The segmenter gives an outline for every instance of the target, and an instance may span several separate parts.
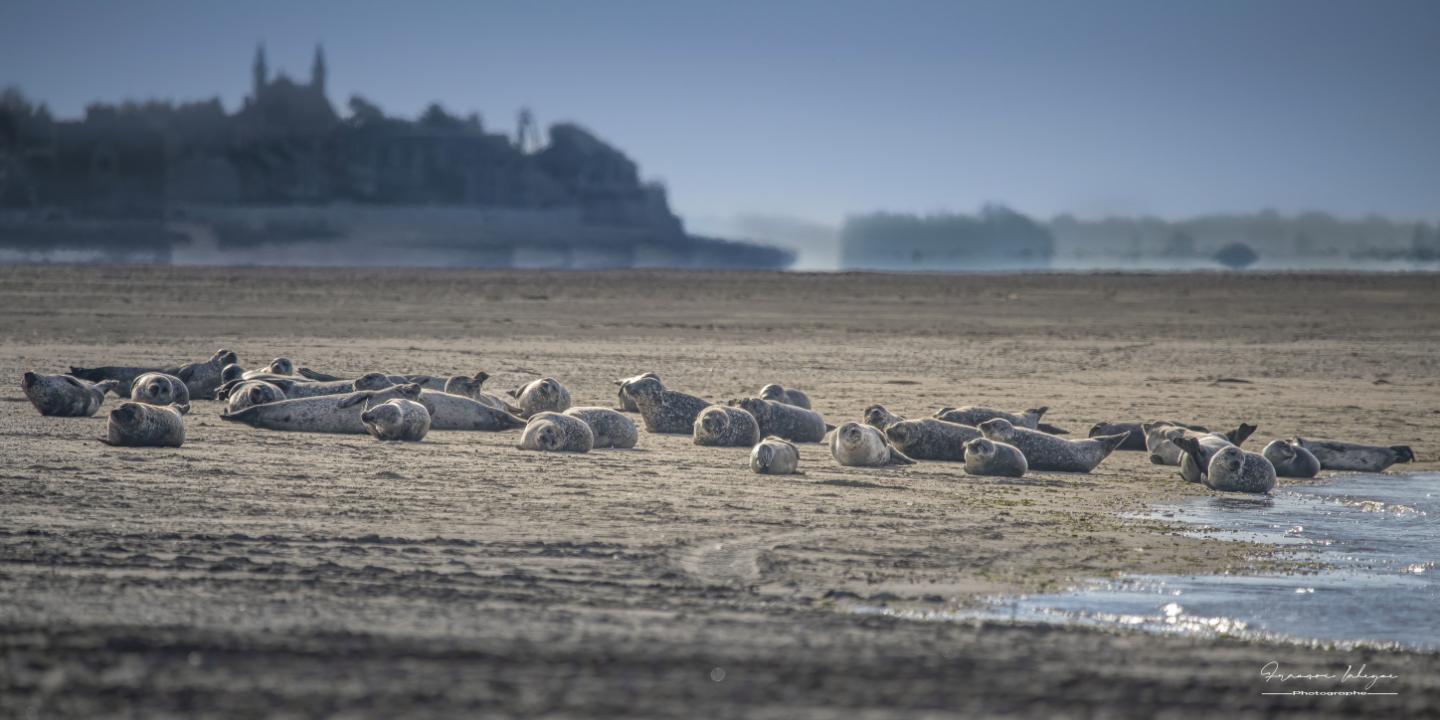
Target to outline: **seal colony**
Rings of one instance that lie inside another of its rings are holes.
[[[272,431],[370,435],[381,441],[423,442],[433,431],[521,432],[516,447],[532,451],[586,453],[594,449],[632,450],[642,442],[638,426],[626,413],[638,413],[647,433],[691,435],[697,447],[750,447],[748,466],[757,474],[800,475],[800,444],[822,442],[837,466],[893,471],[921,461],[963,463],[964,474],[979,477],[1022,477],[1031,471],[1090,473],[1116,450],[1146,451],[1153,464],[1178,467],[1180,479],[1225,492],[1268,493],[1279,477],[1310,478],[1322,471],[1382,472],[1395,464],[1415,461],[1412,448],[1293,437],[1274,440],[1258,453],[1241,447],[1258,427],[1242,423],[1229,432],[1210,432],[1203,426],[1174,420],[1095,423],[1085,439],[1064,439],[1065,430],[1040,422],[1048,406],[1013,412],[980,406],[943,407],[927,418],[908,419],[877,403],[862,408],[857,419],[829,426],[806,393],[774,383],[764,384],[756,395],[720,404],[664,386],[657,372],[647,371],[617,381],[616,407],[572,406],[571,391],[555,377],[531,377],[503,396],[483,390],[490,373],[409,374],[374,371],[349,377],[312,370],[283,355],[254,370],[245,370],[232,350],[220,349],[207,360],[161,368],[137,366],[70,367],[70,374],[23,373],[21,389],[41,416],[91,418],[102,408],[107,392],[128,399],[109,413],[103,443],[127,447],[180,447],[184,444],[186,415],[198,399],[222,401],[221,420]]]

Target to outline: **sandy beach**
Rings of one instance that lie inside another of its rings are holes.
[[[113,396],[93,419],[41,418],[18,388],[23,371],[63,372],[71,365],[168,365],[232,348],[248,368],[282,355],[325,372],[491,373],[494,391],[546,374],[568,385],[577,405],[613,405],[615,379],[654,369],[668,386],[717,401],[748,396],[770,381],[804,390],[831,424],[854,419],[871,403],[923,418],[944,405],[1050,406],[1045,420],[1083,437],[1093,423],[1175,418],[1217,427],[1258,424],[1250,449],[1289,435],[1413,446],[1420,462],[1391,470],[1440,470],[1440,275],[835,275],[651,272],[582,273],[224,268],[0,267],[0,544],[0,716],[432,716],[943,717],[1007,712],[1029,716],[1386,716],[1433,713],[1440,690],[1440,654],[974,622],[937,622],[855,613],[858,606],[929,612],[970,607],[986,596],[1059,590],[1076,581],[1125,573],[1243,573],[1285,566],[1260,545],[1193,538],[1164,523],[1121,516],[1208,492],[1134,452],[1116,453],[1091,474],[1032,473],[1021,479],[968,477],[957,462],[882,469],[840,468],[820,444],[802,446],[802,477],[755,476],[745,449],[695,447],[688,436],[642,435],[638,448],[559,456],[516,450],[517,433],[435,433],[419,444],[383,445],[368,437],[277,433],[221,422],[219,402],[197,401],[182,449],[120,449],[98,443]],[[1265,696],[1261,668],[1272,660],[1296,674],[1359,667],[1396,675],[1390,697]]]

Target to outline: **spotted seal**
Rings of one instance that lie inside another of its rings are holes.
[[[906,418],[890,412],[883,406],[878,404],[872,404],[865,409],[863,415],[865,424],[875,428],[883,432],[888,426],[898,422],[904,421]]]
[[[806,409],[812,409],[809,397],[802,390],[788,389],[774,383],[763,386],[757,396],[763,399],[778,402]]]
[[[648,371],[635,376],[615,381],[617,388],[617,409],[627,412],[633,412],[638,413],[639,409],[635,403],[634,399],[626,394],[624,387],[627,383],[645,378],[650,378],[660,382],[660,376],[653,372]]]
[[[1023,477],[1028,470],[1028,464],[1024,454],[1017,448],[1009,444],[992,441],[983,437],[966,442],[964,455],[966,473],[971,475],[986,476]]]
[[[526,425],[517,448],[526,450],[576,452],[581,453],[589,452],[594,445],[594,435],[588,423],[579,418],[551,411],[541,411],[532,416]]]
[[[431,416],[425,406],[418,402],[411,400],[396,398],[366,408],[360,415],[361,422],[372,436],[383,441],[407,441],[418,442],[426,436],[431,426]]]
[[[693,424],[700,413],[712,403],[701,398],[665,388],[657,378],[642,377],[622,385],[622,391],[634,400],[647,431],[660,434],[690,434],[693,430]]]
[[[1092,426],[1088,432],[1088,437],[1092,437],[1130,433],[1125,442],[1116,451],[1146,451],[1146,432],[1141,423],[1120,423],[1100,422]],[[1210,432],[1203,426],[1186,424],[1173,421],[1156,421],[1156,423],[1184,428],[1200,433]]]
[[[107,425],[107,436],[100,440],[112,446],[139,447],[181,447],[185,438],[185,426],[183,416],[174,406],[160,406],[137,402],[123,402],[110,413]]]
[[[1220,491],[1255,493],[1269,493],[1276,483],[1276,472],[1274,466],[1263,455],[1243,450],[1236,445],[1228,445],[1213,454],[1209,460],[1202,482],[1209,488]],[[1174,441],[1189,455],[1200,451],[1198,438],[1182,437]]]
[[[1271,442],[1263,449],[1262,454],[1269,461],[1275,469],[1277,476],[1295,478],[1314,478],[1322,468],[1318,459],[1308,450],[1292,440],[1279,439]]]
[[[759,426],[753,415],[740,408],[721,405],[710,405],[703,410],[693,423],[693,443],[702,446],[738,447],[752,447],[761,440]]]
[[[91,383],[69,375],[44,375],[27,371],[22,378],[21,389],[41,415],[61,417],[89,417],[94,415],[103,404],[105,393],[117,387],[120,381],[113,379]]]
[[[1396,463],[1408,463],[1415,461],[1415,455],[1409,446],[1375,446],[1336,441],[1318,440],[1310,440],[1296,437],[1295,442],[1313,455],[1324,470],[1374,472],[1381,472]]]
[[[136,378],[131,388],[131,400],[153,405],[173,405],[183,414],[189,413],[190,407],[189,387],[177,377],[162,373],[147,373]]]
[[[591,429],[593,436],[593,448],[618,448],[623,449],[634,448],[638,440],[638,429],[631,419],[615,409],[595,406],[570,407],[562,414],[583,420]]]
[[[242,382],[229,389],[225,397],[226,406],[224,412],[235,413],[253,405],[258,405],[287,399],[285,393],[277,386],[268,382],[256,380]]]
[[[1016,427],[1002,417],[981,422],[977,429],[989,440],[1013,445],[1024,454],[1028,466],[1031,470],[1089,473],[1113,452],[1125,439],[1126,435],[1104,436],[1079,440],[1069,440],[1035,430]]]
[[[528,417],[541,412],[550,412],[561,413],[571,406],[570,392],[558,381],[548,376],[530,382],[509,393],[516,399],[516,403],[521,409],[520,417]]]
[[[223,412],[220,416],[222,420],[242,423],[258,428],[281,431],[354,434],[363,434],[369,432],[360,418],[367,404],[379,404],[395,397],[419,401],[422,390],[418,385],[409,384],[376,391],[360,391],[344,395],[327,395],[291,399],[251,406],[236,412]]]
[[[782,475],[793,474],[804,474],[798,469],[799,461],[799,452],[796,446],[783,438],[775,437],[766,437],[751,450],[750,465],[753,472],[760,474]]]
[[[964,443],[981,436],[979,430],[973,427],[929,418],[915,420],[904,420],[892,423],[884,429],[884,433],[893,446],[908,457],[919,460],[964,461]]]
[[[834,458],[841,466],[866,467],[877,467],[891,465],[911,465],[917,462],[891,446],[882,432],[871,426],[852,421],[843,424],[826,435],[825,439]]]
[[[1175,438],[1188,437],[1198,439],[1206,434],[1192,430],[1187,427],[1158,422],[1142,424],[1150,460],[1153,464],[1178,466],[1181,462],[1182,452],[1174,442]],[[1234,430],[1221,434],[1232,444],[1239,446],[1256,430],[1256,426],[1243,423]]]

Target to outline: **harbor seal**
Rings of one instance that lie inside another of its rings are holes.
[[[1088,433],[1088,437],[1129,433],[1125,442],[1116,450],[1121,451],[1146,451],[1146,432],[1140,423],[1118,423],[1100,422],[1092,426]],[[1159,424],[1176,426],[1202,433],[1209,432],[1207,428],[1196,425],[1192,425],[1171,421],[1154,421]]]
[[[166,372],[180,379],[187,385],[191,399],[214,399],[214,393],[221,383],[221,375],[225,366],[238,363],[236,353],[227,349],[220,349],[206,362],[185,364],[173,372],[167,370]]]
[[[633,421],[620,412],[611,408],[592,406],[570,407],[562,414],[579,419],[588,425],[593,433],[593,448],[615,448],[626,449],[635,447],[638,440],[638,429]]]
[[[916,462],[891,446],[881,431],[873,427],[852,421],[844,423],[826,436],[826,440],[832,455],[840,465],[856,467],[878,467],[892,465],[910,465]]]
[[[363,411],[360,417],[364,426],[373,437],[383,441],[407,441],[418,442],[426,436],[431,426],[431,418],[428,410],[420,402],[396,398],[369,407]]]
[[[245,371],[239,364],[231,363],[222,368],[221,377],[221,386],[223,386],[243,380]]]
[[[162,373],[147,373],[136,378],[131,391],[131,398],[135,401],[153,405],[174,405],[183,415],[190,411],[190,398],[188,386],[177,377]]]
[[[71,366],[69,375],[77,379],[91,383],[96,383],[111,380],[116,383],[109,389],[121,398],[129,398],[131,387],[135,378],[149,372],[167,372],[164,368],[154,367],[105,366],[92,368],[86,368]]]
[[[872,404],[865,409],[863,415],[866,424],[884,432],[888,426],[905,420],[905,418],[890,412],[884,406],[877,404]]]
[[[809,398],[803,391],[788,389],[774,383],[763,386],[757,396],[763,399],[778,402],[806,409],[813,409]]]
[[[329,395],[290,399],[251,406],[236,412],[223,412],[220,416],[222,420],[242,423],[258,428],[280,431],[355,434],[363,434],[369,432],[360,418],[367,404],[377,404],[396,398],[419,401],[422,391],[418,385],[409,384],[376,391],[360,391],[344,395]]]
[[[1194,445],[1198,452],[1190,452],[1185,450],[1186,445],[1179,445],[1182,451],[1182,455],[1179,465],[1181,478],[1186,481],[1196,483],[1202,482],[1205,475],[1208,471],[1208,465],[1214,454],[1227,447],[1237,446],[1229,440],[1226,435],[1218,433],[1209,433],[1199,436],[1190,435],[1185,437],[1195,440]]]
[[[1372,472],[1381,472],[1396,463],[1408,463],[1415,461],[1415,455],[1409,446],[1372,446],[1338,441],[1316,440],[1308,440],[1297,437],[1294,442],[1311,453],[1325,470]]]
[[[622,385],[622,391],[634,400],[647,431],[660,434],[690,434],[693,430],[693,424],[701,412],[713,403],[701,398],[665,388],[657,378],[642,377]]]
[[[760,441],[759,425],[753,415],[740,408],[721,405],[710,405],[703,410],[693,423],[693,443],[702,446],[737,447],[752,447]]]
[[[263,368],[244,372],[241,379],[263,379],[267,376],[300,377],[296,375],[294,361],[285,357],[277,357]],[[222,382],[224,377],[222,368]]]
[[[1013,445],[1024,454],[1028,466],[1031,470],[1089,473],[1114,451],[1125,439],[1125,435],[1104,436],[1079,440],[1069,440],[1026,428],[1019,428],[1002,418],[995,418],[981,423],[977,428],[989,440]]]
[[[1035,430],[1038,426],[1040,418],[1050,409],[1045,406],[1025,410],[1023,413],[1012,413],[991,408],[975,406],[966,406],[958,408],[945,407],[936,412],[932,417],[944,421],[976,427],[982,422],[996,418],[1003,418],[1015,426]]]
[[[522,434],[518,448],[526,450],[571,452],[584,453],[590,451],[594,444],[594,435],[589,425],[580,418],[549,411],[540,411],[530,418]]]
[[[798,469],[799,459],[799,452],[796,446],[783,438],[767,437],[751,449],[750,464],[752,471],[758,474],[784,475],[791,474],[804,474]]]
[[[906,456],[916,460],[964,461],[964,444],[981,436],[980,431],[974,427],[927,418],[918,420],[904,420],[887,425],[884,432],[891,444]]]
[[[287,399],[285,393],[275,385],[262,380],[243,381],[229,390],[225,396],[226,405],[225,412],[234,413],[251,406],[280,401]]]
[[[1185,426],[1172,425],[1164,422],[1142,424],[1150,460],[1153,464],[1179,466],[1183,451],[1173,442],[1177,438],[1186,437],[1198,439],[1207,433],[1194,431]],[[1254,426],[1243,423],[1234,430],[1221,434],[1232,444],[1239,446],[1258,428]]]
[[[1028,464],[1024,455],[1017,447],[1008,444],[996,442],[980,437],[965,443],[965,470],[967,474],[982,476],[1023,477],[1028,470]]]
[[[470,398],[422,388],[419,401],[431,414],[431,429],[439,431],[473,431],[496,432],[526,426],[526,420],[502,410],[492,407]]]
[[[624,387],[627,383],[645,378],[650,378],[660,382],[660,378],[657,373],[647,371],[636,376],[615,381],[617,388],[617,394],[618,400],[617,409],[627,412],[639,413],[639,409],[635,403],[634,399],[626,394]]]
[[[181,447],[185,438],[185,428],[183,416],[174,406],[160,406],[137,402],[123,402],[110,413],[107,425],[107,436],[100,441],[113,446],[138,447]]]
[[[818,413],[793,405],[756,398],[746,398],[730,403],[750,413],[755,418],[762,436],[772,436],[784,438],[793,442],[823,442],[828,429],[823,417]]]
[[[1234,445],[1229,445],[1214,453],[1210,459],[1203,481],[1206,486],[1217,491],[1256,493],[1269,493],[1276,483],[1276,471],[1272,464],[1262,454],[1246,451]],[[1186,453],[1193,453],[1199,451],[1199,440],[1191,437],[1183,437],[1175,440]]]
[[[329,382],[345,380],[345,378],[337,375],[317,371],[307,367],[301,366],[296,369],[296,374],[306,379],[321,382]]]
[[[456,375],[447,379],[443,391],[447,393],[470,397],[482,403],[505,411],[515,415],[521,415],[522,409],[496,394],[483,390],[483,383],[491,377],[486,371],[480,371],[471,376]]]
[[[528,417],[543,412],[562,413],[572,405],[569,391],[558,381],[550,377],[545,377],[530,382],[511,392],[521,410],[520,417]]]
[[[1277,476],[1293,478],[1314,478],[1322,468],[1321,463],[1314,455],[1294,440],[1274,440],[1263,449],[1262,454],[1269,461],[1275,469]]]
[[[21,388],[25,395],[41,415],[60,417],[89,417],[94,415],[103,404],[105,393],[119,386],[119,380],[103,380],[93,383],[68,375],[43,375],[27,371],[22,377]]]

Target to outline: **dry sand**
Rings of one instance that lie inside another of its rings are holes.
[[[967,477],[958,463],[883,469],[839,468],[819,444],[802,447],[803,477],[759,477],[748,470],[746,449],[696,448],[687,437],[643,434],[637,450],[558,456],[514,450],[517,434],[434,433],[421,445],[382,445],[366,437],[273,433],[220,422],[218,402],[198,402],[181,450],[112,449],[96,442],[113,398],[95,419],[40,418],[17,388],[23,370],[64,371],[68,365],[174,363],[230,347],[251,367],[283,354],[323,371],[488,372],[498,390],[543,373],[562,379],[579,404],[612,404],[615,378],[655,369],[670,386],[719,401],[742,396],[770,381],[804,389],[831,423],[855,418],[872,401],[905,415],[926,415],[942,405],[1051,406],[1047,420],[1083,436],[1093,422],[1175,417],[1215,426],[1260,425],[1253,447],[1292,433],[1413,446],[1423,462],[1398,469],[1436,469],[1440,446],[1440,276],[934,276],[0,267],[0,376],[9,377],[0,419],[0,715],[445,715],[850,717],[995,713],[1159,716],[1434,712],[1440,688],[1440,655],[979,623],[915,621],[853,614],[855,604],[945,611],[987,594],[1056,590],[1075,580],[1123,573],[1248,571],[1272,564],[1260,547],[1189,538],[1162,524],[1118,516],[1204,492],[1137,453],[1117,453],[1090,475],[1035,473],[1021,480]],[[1394,698],[1267,697],[1258,671],[1271,658],[1298,672],[1326,672],[1352,664],[1399,675]]]

